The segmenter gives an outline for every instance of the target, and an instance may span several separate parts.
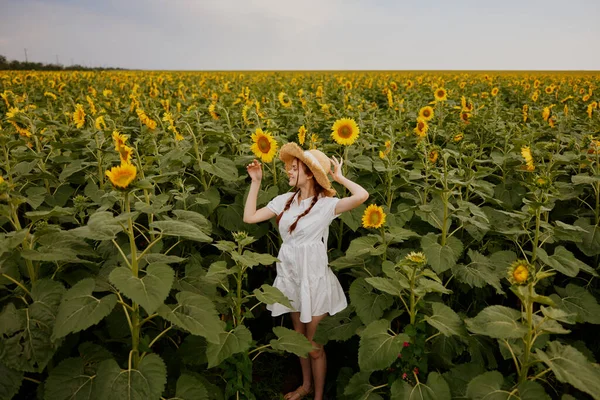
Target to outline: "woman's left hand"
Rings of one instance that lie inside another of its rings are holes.
[[[338,161],[333,155],[330,159],[332,161],[333,165],[333,170],[328,171],[332,176],[334,181],[339,182],[343,178],[342,169],[343,160]]]

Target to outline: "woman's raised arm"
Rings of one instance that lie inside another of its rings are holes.
[[[253,162],[247,166],[247,170],[252,180],[250,188],[244,209],[243,222],[246,223],[258,223],[269,219],[277,215],[265,206],[257,211],[256,206],[258,194],[262,178],[262,169],[260,164],[257,160],[253,160]]]

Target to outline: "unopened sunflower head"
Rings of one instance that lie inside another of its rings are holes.
[[[531,281],[531,275],[532,269],[530,264],[525,260],[517,260],[508,267],[507,273],[507,277],[510,283],[516,285],[524,285]]]
[[[425,265],[427,261],[426,256],[421,252],[410,252],[407,256],[406,254],[405,260],[409,261],[413,263]]]

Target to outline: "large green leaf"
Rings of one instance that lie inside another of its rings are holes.
[[[355,309],[357,314],[364,324],[368,324],[382,317],[384,311],[393,304],[393,299],[390,295],[383,293],[377,293],[373,292],[373,288],[366,282],[364,278],[359,278],[354,280],[350,287],[349,292],[351,303]]]
[[[214,305],[210,299],[202,295],[190,292],[180,292],[175,295],[178,301],[177,305],[162,305],[157,309],[157,313],[164,318],[181,328],[195,335],[203,336],[211,343],[216,344],[220,343],[220,335],[224,329],[224,324],[220,319]]]
[[[151,264],[145,268],[145,275],[143,278],[135,277],[129,267],[119,267],[112,270],[109,276],[110,282],[124,295],[142,306],[148,314],[153,314],[160,305],[163,304],[171,289],[174,277],[174,272],[172,268],[165,264]]]
[[[468,384],[471,380],[485,371],[484,367],[480,364],[471,362],[473,363],[461,364],[457,365],[443,374],[451,389],[451,392],[455,398],[467,398],[466,393]]]
[[[433,315],[425,317],[425,321],[440,331],[443,335],[448,336],[455,335],[460,336],[464,336],[467,334],[462,319],[449,307],[441,303],[434,302],[432,303]]]
[[[193,376],[188,374],[182,374],[177,381],[176,388],[176,396],[169,400],[209,400],[209,396],[207,390],[201,381]]]
[[[95,297],[92,293],[95,287],[95,281],[91,278],[87,278],[78,282],[70,289],[65,294],[59,308],[54,327],[52,338],[55,339],[63,337],[70,333],[80,331],[98,323],[111,312],[117,302],[117,296],[113,293],[100,298]]]
[[[2,324],[0,331],[3,335],[3,348],[0,352],[2,360],[7,367],[18,370],[30,372],[41,372],[52,357],[60,344],[60,341],[53,341],[51,337],[56,315],[60,302],[65,290],[61,283],[48,279],[39,279],[32,285],[31,296],[33,301],[28,308],[17,309],[11,302],[5,307],[0,317]]]
[[[598,276],[595,270],[576,258],[573,254],[562,246],[558,246],[555,250],[553,255],[549,256],[542,248],[538,249],[538,256],[540,260],[554,269],[570,277],[574,277],[582,270],[595,276]]]
[[[391,386],[391,400],[450,400],[451,398],[450,389],[448,384],[440,374],[436,372],[433,372],[428,375],[427,383],[419,382],[413,387],[405,381],[401,379],[397,379]]]
[[[556,287],[555,289],[560,296],[553,294],[549,296],[556,304],[559,308],[564,310],[569,313],[576,314],[578,322],[586,322],[594,324],[600,324],[600,306],[595,297],[582,287],[570,283],[564,288]]]
[[[4,233],[0,234],[0,256],[4,253],[12,250],[22,244],[28,234],[29,233],[27,229],[21,229],[23,230],[8,232],[10,233]]]
[[[120,218],[115,218],[111,212],[105,211],[98,211],[91,215],[86,226],[73,229],[70,232],[77,236],[94,240],[111,240],[115,238],[118,233],[124,230],[126,222],[124,218],[127,214],[122,214]],[[137,214],[132,213],[132,217]]]
[[[545,351],[536,348],[536,353],[540,360],[550,367],[559,381],[568,383],[572,385],[576,388],[591,395],[595,399],[600,399],[600,367],[596,364],[592,364],[583,354],[573,347],[568,345],[564,345],[556,341],[550,342]]]
[[[288,298],[278,289],[267,284],[263,284],[260,288],[254,290],[253,292],[257,299],[261,302],[265,304],[271,304],[278,303],[283,305],[291,309],[294,309]]]
[[[312,345],[305,336],[300,333],[293,330],[282,327],[274,327],[273,331],[278,338],[270,340],[270,344],[273,349],[292,353],[297,355],[300,357],[307,357],[308,353],[313,350]]]
[[[600,226],[595,225],[591,224],[587,218],[580,218],[574,222],[574,225],[579,227],[586,231],[585,233],[581,232],[578,232],[582,239],[582,243],[576,243],[578,249],[582,251],[586,256],[591,257],[600,254]]]
[[[160,399],[166,383],[166,368],[164,363],[158,355],[154,354],[149,354],[142,359],[137,369],[134,368],[122,370],[115,360],[111,359],[101,362],[98,367],[96,378],[96,384],[94,388],[94,394],[98,400],[156,400]]]
[[[502,390],[504,378],[498,371],[489,371],[491,372],[486,372],[476,377],[469,382],[466,394],[469,399],[478,400],[507,400],[512,397],[509,391]]]
[[[468,264],[456,264],[452,267],[452,271],[458,280],[472,287],[482,288],[490,284],[500,295],[504,293],[501,286],[500,279],[494,270],[493,264],[489,259],[478,252],[468,248],[467,254],[472,261]]]
[[[166,236],[172,236],[181,237],[185,239],[201,242],[212,242],[212,238],[206,234],[204,230],[193,223],[183,220],[167,220],[163,221],[155,221],[150,224],[150,228],[155,229],[154,233],[160,233]]]
[[[350,380],[344,391],[344,395],[353,400],[384,400],[379,394],[373,392],[377,391],[376,387],[369,383],[369,379],[372,372],[362,371],[355,374]]]
[[[84,360],[80,358],[67,358],[55,367],[51,371],[45,383],[44,400],[79,400],[92,399],[93,381],[95,377],[89,374],[84,371]]]
[[[382,277],[369,277],[364,280],[376,289],[389,294],[401,297],[404,290],[411,287],[402,280],[394,280]]]
[[[438,235],[431,233],[429,233],[421,238],[421,246],[427,258],[428,264],[432,267],[435,272],[439,274],[453,267],[461,254],[463,247],[462,242],[454,236],[447,238],[447,243],[443,246],[438,243]]]
[[[517,310],[498,305],[486,307],[476,317],[465,320],[467,328],[472,332],[498,339],[519,338],[523,337],[527,332],[526,326],[520,323],[519,320],[521,313]]]
[[[537,382],[531,381],[525,381],[517,386],[519,394],[521,400],[550,400],[551,398],[544,389],[542,385]]]
[[[319,323],[313,340],[318,343],[325,345],[329,340],[342,341],[346,341],[356,334],[357,329],[361,327],[362,323],[358,316],[349,317],[354,310],[352,306],[348,306],[345,310],[337,314],[328,316]]]
[[[208,369],[216,366],[229,357],[234,354],[246,351],[250,346],[252,339],[251,332],[243,325],[241,325],[228,332],[221,332],[219,335],[219,343],[213,343],[209,342],[207,345],[207,349]]]
[[[209,173],[217,176],[225,182],[234,182],[238,180],[238,173],[237,168],[234,162],[230,159],[225,157],[217,156],[214,164],[209,163],[204,161],[198,161],[198,166],[203,170]]]
[[[9,368],[0,361],[0,398],[9,400],[13,398],[18,392],[22,383],[23,379],[23,372],[15,370],[16,369]]]
[[[392,335],[389,333],[390,327],[390,321],[382,319],[371,323],[362,331],[361,336],[358,355],[358,360],[361,371],[369,371],[380,370],[389,367],[393,361],[397,359],[402,349],[404,342],[410,342],[409,336],[405,334]]]

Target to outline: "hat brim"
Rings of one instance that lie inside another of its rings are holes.
[[[336,193],[335,189],[332,186],[327,175],[327,171],[324,171],[321,165],[312,158],[307,157],[301,147],[294,143],[293,141],[282,146],[279,153],[279,158],[283,161],[286,166],[286,170],[290,169],[294,158],[297,158],[307,165],[318,183],[324,190],[324,194],[328,197],[333,197]]]

